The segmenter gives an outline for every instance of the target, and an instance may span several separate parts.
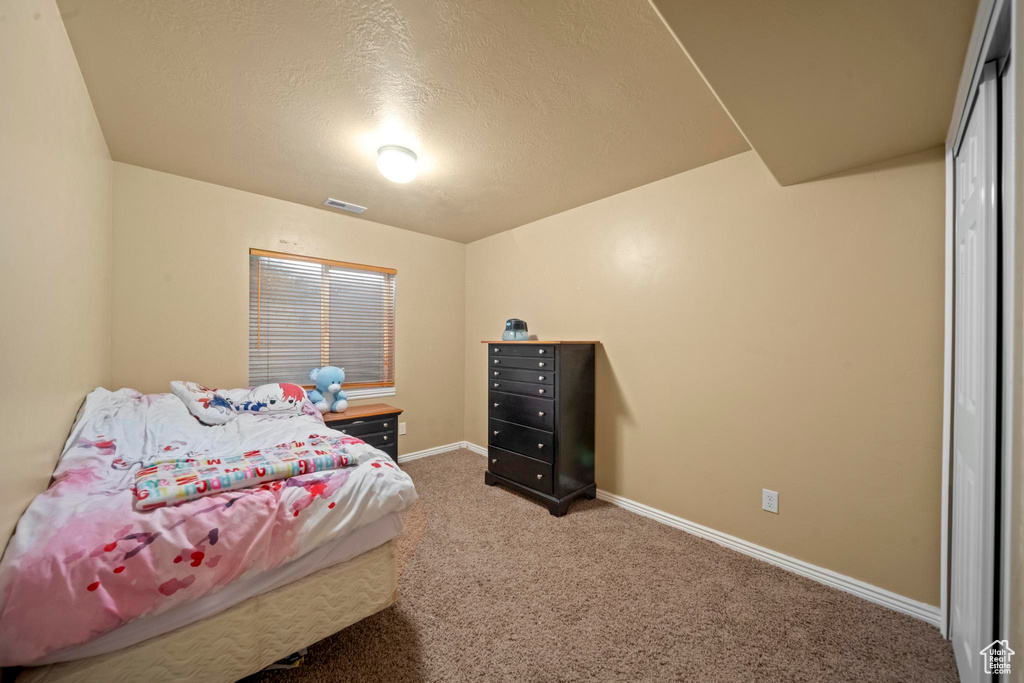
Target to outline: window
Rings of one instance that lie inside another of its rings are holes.
[[[309,373],[312,368],[331,365],[344,368],[346,376],[344,388],[351,398],[394,394],[395,360],[395,270],[391,269],[250,249],[249,376],[250,385],[278,382],[289,382],[310,386]]]

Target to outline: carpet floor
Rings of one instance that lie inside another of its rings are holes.
[[[409,515],[399,546],[400,581],[398,603],[310,647],[301,668],[258,673],[248,682],[333,681],[900,681],[957,681],[951,645],[932,626],[600,501],[576,500],[564,518],[551,517],[543,506],[505,488],[483,485],[484,458],[463,449],[406,463],[421,498]]]

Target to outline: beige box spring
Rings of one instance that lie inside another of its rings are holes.
[[[215,615],[121,650],[80,660],[25,669],[16,681],[20,683],[68,681],[114,683],[140,681],[235,681],[393,604],[397,593],[396,541],[392,540],[346,562],[322,570],[262,595],[256,596]]]

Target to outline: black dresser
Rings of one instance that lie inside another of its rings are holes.
[[[486,485],[503,484],[543,501],[553,516],[564,516],[571,501],[578,496],[596,497],[594,474],[595,446],[595,342],[538,341],[534,342],[483,342],[488,344],[488,470],[485,474]]]

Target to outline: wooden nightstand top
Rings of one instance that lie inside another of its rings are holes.
[[[504,345],[513,344],[536,345],[559,345],[582,344],[596,345],[602,343],[598,341],[585,341],[563,340],[535,340],[513,341],[491,340],[484,340],[480,343],[489,344],[497,344]]]
[[[382,415],[401,414],[404,410],[384,403],[376,403],[357,406],[352,406],[342,413],[336,413],[330,412],[323,414],[323,418],[326,423],[339,421],[372,417]]]

